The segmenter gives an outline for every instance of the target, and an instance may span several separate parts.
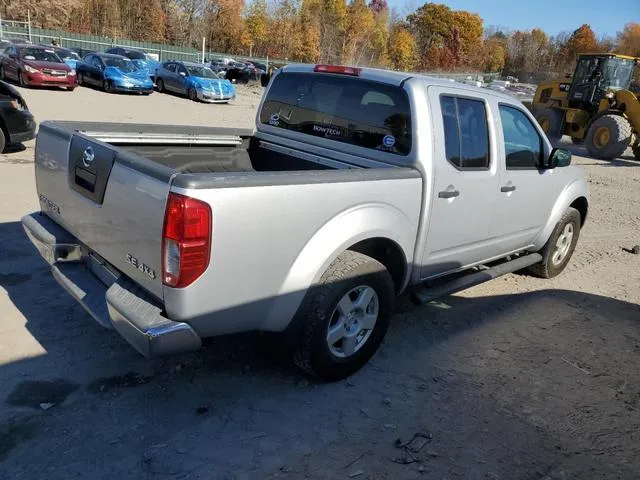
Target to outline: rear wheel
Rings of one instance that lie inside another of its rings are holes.
[[[78,73],[77,76],[77,82],[79,86],[82,86],[84,83],[84,78],[82,73]]]
[[[188,98],[193,101],[197,101],[197,93],[195,89],[191,88],[188,91]]]
[[[640,161],[640,145],[633,147],[633,153],[636,160]]]
[[[357,252],[346,251],[333,262],[322,276],[318,284],[311,289],[294,321],[294,328],[298,330],[295,340],[294,363],[306,373],[324,380],[336,380],[347,377],[361,368],[376,352],[383,339],[388,327],[394,300],[394,287],[390,274],[382,264],[372,258]]]
[[[6,80],[5,75],[4,69],[0,64],[0,80]]]
[[[25,76],[24,72],[19,72],[18,75],[18,80],[19,86],[24,87],[26,87],[27,83],[26,74]]]
[[[632,133],[631,125],[627,119],[619,115],[611,114],[607,114],[602,116],[595,120],[588,130],[585,141],[587,150],[590,155],[597,158],[609,160],[620,157],[629,146],[631,141]]]
[[[551,278],[556,276],[562,272],[568,263],[573,253],[579,237],[581,225],[581,217],[579,212],[575,208],[569,207],[554,229],[547,242],[540,252],[543,258],[541,262],[529,267],[529,271],[542,278]]]
[[[160,93],[163,93],[165,89],[165,86],[163,80],[160,78],[158,78],[156,82],[157,91]]]
[[[539,110],[535,113],[535,117],[550,141],[555,142],[561,139],[563,133],[562,128],[563,114],[561,110],[554,108],[547,107]]]

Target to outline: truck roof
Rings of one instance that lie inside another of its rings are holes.
[[[405,81],[409,79],[416,78],[425,81],[428,86],[440,86],[466,90],[477,94],[480,91],[485,94],[507,99],[513,101],[513,96],[492,90],[434,77],[419,73],[401,72],[365,67],[352,67],[360,69],[359,78],[386,83],[397,86],[401,85]],[[315,64],[288,64],[282,68],[282,72],[291,72],[310,73],[314,72]]]

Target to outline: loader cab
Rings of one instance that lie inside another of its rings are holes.
[[[585,54],[579,56],[568,97],[569,107],[584,110],[593,113],[598,112],[600,101],[607,90],[628,90],[637,60],[632,57],[610,54]]]

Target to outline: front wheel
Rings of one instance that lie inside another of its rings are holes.
[[[634,155],[634,158],[639,161],[640,161],[640,145],[636,146],[634,146],[632,150]]]
[[[158,78],[156,82],[156,86],[157,90],[159,93],[163,93],[165,89],[164,81],[160,78]]]
[[[595,120],[588,130],[585,141],[587,150],[590,156],[607,160],[611,160],[621,156],[630,145],[632,136],[632,129],[631,125],[627,119],[619,115],[611,114],[607,114],[602,116]]]
[[[394,303],[394,286],[390,275],[384,265],[372,258],[354,251],[344,251],[328,268],[316,286],[312,287],[294,321],[300,328],[295,340],[294,363],[305,372],[320,379],[330,381],[342,379],[356,372],[375,354],[386,333]]]
[[[27,84],[26,75],[22,72],[18,72],[18,80],[19,86],[24,88]]]
[[[581,215],[575,208],[569,207],[554,229],[550,237],[545,245],[540,252],[543,258],[541,262],[530,267],[529,270],[534,274],[543,278],[551,278],[556,276],[564,270],[568,263],[575,249],[579,237],[581,225]]]
[[[197,101],[198,99],[196,90],[192,88],[191,87],[188,91],[188,98],[193,101]]]
[[[103,83],[103,88],[106,93],[111,93],[114,91],[113,86],[111,82],[107,80],[106,79]]]
[[[0,80],[5,81],[6,79],[4,69],[1,65],[0,67]]]

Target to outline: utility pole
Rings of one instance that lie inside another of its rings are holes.
[[[205,37],[202,37],[202,62],[204,65],[205,61],[205,45],[206,41]]]
[[[32,40],[31,26],[30,15],[30,10],[28,10],[28,38],[30,43]]]

